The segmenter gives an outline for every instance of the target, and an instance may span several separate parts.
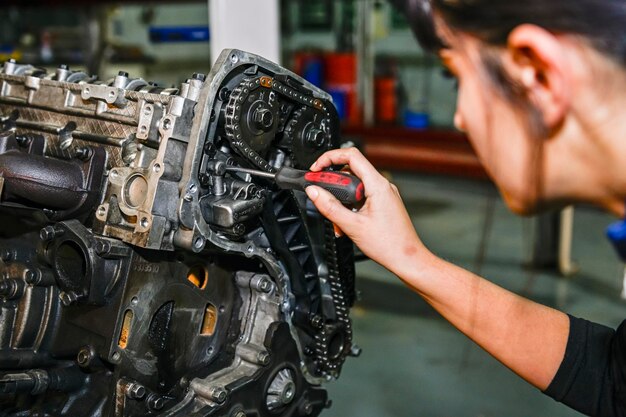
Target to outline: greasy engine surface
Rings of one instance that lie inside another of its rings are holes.
[[[328,95],[288,71],[257,56],[234,49],[223,52],[208,76],[195,74],[178,88],[164,89],[123,73],[106,82],[63,67],[50,74],[28,65],[6,62],[0,74],[0,416],[315,416],[331,404],[321,384],[337,377],[347,356],[359,352],[353,345],[349,309],[354,301],[354,267],[351,241],[335,236],[333,225],[322,219],[301,191],[279,191],[270,181],[232,172],[232,166],[272,171],[285,165],[305,169],[324,151],[339,146],[338,118]]]

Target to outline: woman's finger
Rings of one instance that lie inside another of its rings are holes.
[[[364,182],[365,188],[367,193],[369,183],[370,188],[379,186],[384,179],[367,159],[363,155],[362,153],[355,148],[347,148],[345,149],[338,149],[327,152],[320,157],[310,168],[313,171],[319,171],[334,165],[348,165],[351,171]]]

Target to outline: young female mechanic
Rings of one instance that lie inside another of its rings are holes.
[[[455,125],[469,135],[475,150],[511,210],[523,215],[576,202],[591,202],[623,218],[626,214],[626,0],[404,0],[409,18],[423,46],[436,50],[447,68],[458,78],[459,88]],[[521,377],[555,399],[585,414],[596,416],[626,416],[626,321],[616,330],[573,317],[522,298],[435,256],[420,242],[397,190],[356,149],[342,149],[325,153],[310,169],[319,170],[332,165],[347,164],[365,185],[367,202],[359,212],[351,212],[321,188],[309,187],[306,192],[321,212],[349,235],[365,254],[393,272],[460,330]]]

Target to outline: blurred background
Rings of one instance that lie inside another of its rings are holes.
[[[258,53],[285,66],[331,94],[343,122],[343,139],[359,146],[379,169],[398,185],[420,236],[435,253],[532,299],[588,319],[616,327],[626,315],[623,297],[624,268],[604,237],[604,229],[614,219],[590,207],[571,208],[533,218],[518,218],[509,213],[478,161],[466,137],[452,128],[456,96],[455,81],[449,78],[435,57],[425,54],[416,44],[405,18],[385,0],[262,0],[150,1],[4,0],[0,9],[0,60],[10,59],[49,68],[65,65],[109,78],[121,70],[164,86],[175,85],[197,72],[207,73],[222,47],[238,47]],[[578,415],[532,389],[465,339],[387,271],[366,260],[357,265],[360,300],[353,312],[356,342],[364,349],[361,358],[347,361],[341,378],[329,387],[335,405],[323,415],[336,417],[559,416]]]
[[[450,127],[455,104],[455,83],[445,75],[436,59],[419,50],[403,16],[386,1],[282,0],[278,2],[279,15],[278,34],[280,63],[304,76],[308,80],[330,92],[346,124],[360,126],[364,123],[419,127],[435,126]],[[131,74],[163,84],[175,84],[185,79],[189,72],[208,70],[216,57],[211,56],[209,9],[207,2],[163,1],[157,3],[137,0],[120,3],[105,1],[82,2],[69,0],[4,0],[0,13],[3,23],[0,29],[0,59],[10,58],[52,68],[63,64],[100,74],[104,78],[115,75],[121,67]],[[268,0],[250,1],[234,0],[234,8],[249,4],[258,13],[259,5]],[[260,43],[272,43],[276,33],[267,33]],[[237,27],[244,38],[248,30],[244,27]],[[257,23],[262,26],[264,17],[259,15]]]

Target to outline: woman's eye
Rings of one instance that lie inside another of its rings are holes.
[[[444,67],[441,72],[442,76],[447,79],[456,79],[455,75],[447,68]]]
[[[453,87],[454,91],[458,91],[459,87],[459,82],[458,77],[447,68],[443,68],[442,71],[442,75],[445,79],[449,79],[454,81]]]

